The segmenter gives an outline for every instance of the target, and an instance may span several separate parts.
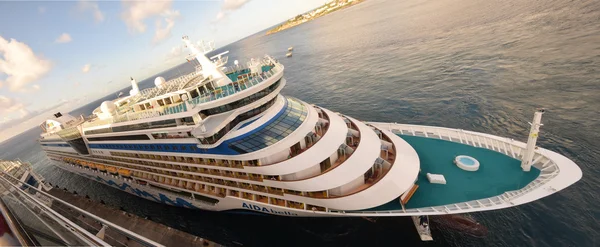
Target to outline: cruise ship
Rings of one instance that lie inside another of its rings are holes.
[[[77,117],[59,113],[39,126],[43,129],[39,144],[57,167],[152,201],[186,208],[217,211],[246,212],[286,216],[313,217],[336,217],[421,216],[465,213],[506,208],[528,203],[549,196],[577,182],[583,176],[580,168],[572,161],[559,153],[536,146],[543,109],[536,109],[526,142],[468,130],[395,123],[367,122],[280,93],[286,84],[284,64],[269,56],[256,58],[227,67],[227,52],[212,56],[214,43],[193,42],[185,35],[183,40],[190,53],[187,61],[196,65],[195,72],[167,81],[160,77],[155,79],[155,87],[141,90],[133,78],[130,95],[104,102],[88,117]]]

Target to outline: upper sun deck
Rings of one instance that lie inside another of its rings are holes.
[[[488,198],[500,195],[508,191],[513,191],[521,189],[526,186],[538,177],[541,171],[533,167],[530,172],[525,172],[521,169],[519,160],[496,151],[441,139],[407,135],[398,135],[408,143],[417,151],[421,164],[421,169],[416,183],[419,187],[405,206],[406,209],[442,206]],[[457,155],[466,155],[474,158],[480,162],[481,166],[477,171],[464,171],[452,162]],[[426,173],[443,174],[448,184],[434,184],[429,182]],[[372,210],[402,209],[398,199]]]
[[[524,172],[520,166],[521,161],[498,152],[491,150],[439,139],[434,139],[423,137],[402,135],[401,137],[414,147],[420,157],[422,170],[418,180],[419,189],[407,204],[406,208],[417,208],[429,206],[436,206],[487,198],[499,195],[507,191],[518,190],[524,187],[537,178],[541,172],[534,167],[530,172]],[[451,162],[459,155],[467,155],[476,159],[480,162],[481,166],[478,171],[473,172],[463,170]],[[445,185],[434,184],[427,182],[426,173],[443,174],[449,183]]]
[[[574,163],[563,156],[542,148],[535,148],[531,163],[532,167],[528,173],[519,165],[527,152],[525,143],[506,138],[470,131],[438,127],[385,123],[370,123],[375,126],[392,131],[412,146],[419,156],[421,170],[416,181],[418,187],[407,203],[403,196],[404,205],[401,205],[400,197],[378,207],[357,211],[345,212],[354,215],[421,215],[450,214],[499,209],[518,205],[536,200],[554,193],[572,184],[581,178],[581,171]],[[471,156],[479,161],[479,169],[473,172],[460,169],[453,161],[459,155]],[[429,183],[426,177],[427,173],[444,175],[447,183],[445,185]]]
[[[235,66],[222,69],[230,82],[222,86],[218,86],[218,81],[223,79],[207,80],[198,80],[199,76],[197,72],[193,72],[180,78],[167,83],[164,87],[176,88],[176,85],[188,85],[185,89],[175,91],[163,90],[158,90],[157,87],[144,90],[139,94],[156,94],[163,91],[167,93],[165,93],[139,102],[140,97],[132,97],[137,103],[132,104],[130,103],[120,107],[112,117],[104,119],[96,118],[84,123],[84,128],[89,128],[104,125],[157,117],[186,112],[196,113],[201,109],[203,104],[209,103],[243,93],[249,89],[261,84],[276,75],[280,75],[285,67],[272,58],[266,55],[266,57],[246,66]],[[254,66],[259,69],[252,70],[250,66]],[[183,79],[191,80],[195,82],[188,82]],[[190,109],[198,109],[193,111]]]
[[[42,133],[40,135],[40,140],[51,139],[59,139],[58,137],[59,133],[71,128],[76,127],[88,120],[82,116],[78,117],[74,117],[68,114],[63,114],[59,112],[59,113],[54,114],[55,119],[48,119],[38,126],[42,129]]]

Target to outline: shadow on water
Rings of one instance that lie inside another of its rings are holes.
[[[600,28],[600,6],[597,1],[499,1],[477,0],[441,1],[394,1],[371,0],[362,4],[267,37],[261,32],[224,47],[218,51],[231,50],[230,61],[272,54],[286,66],[287,85],[282,93],[364,120],[445,126],[489,133],[524,140],[534,109],[543,106],[549,110],[544,117],[539,145],[565,155],[576,162],[585,173],[582,181],[550,197],[514,208],[471,214],[490,231],[485,238],[473,237],[442,225],[432,226],[435,242],[421,244],[409,218],[382,218],[372,222],[359,218],[290,218],[194,211],[157,204],[59,170],[50,164],[35,141],[40,130],[33,129],[0,145],[0,158],[20,158],[32,162],[37,170],[51,182],[137,214],[185,231],[229,245],[260,246],[396,246],[400,245],[465,246],[597,246],[599,240],[597,219],[600,215],[598,192],[600,173],[594,167],[600,159],[600,135],[597,130],[600,113]],[[73,112],[88,114],[105,99],[101,99]],[[167,77],[192,68],[187,63],[163,73]],[[284,58],[288,46],[294,46],[294,57]],[[152,85],[153,77],[141,82],[143,88]]]

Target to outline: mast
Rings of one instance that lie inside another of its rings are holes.
[[[232,82],[225,74],[219,66],[211,61],[205,54],[214,50],[214,45],[211,43],[206,44],[203,42],[199,43],[201,44],[199,48],[194,45],[190,40],[188,36],[183,36],[182,39],[186,46],[191,52],[191,56],[196,59],[202,68],[202,74],[205,78],[212,77],[217,83],[218,86],[226,85]],[[217,60],[216,63],[220,63]],[[219,54],[219,59],[221,54]],[[220,64],[221,66],[224,64]]]
[[[536,111],[534,115],[533,122],[529,123],[531,127],[526,148],[525,156],[524,154],[521,165],[522,169],[527,172],[530,171],[532,164],[532,160],[534,156],[535,152],[537,139],[538,138],[539,128],[544,124],[541,124],[541,119],[542,115],[545,111],[545,109],[541,108]]]
[[[136,80],[131,77],[130,77],[132,88],[130,91],[130,95],[133,96],[138,94],[139,92],[139,88]]]

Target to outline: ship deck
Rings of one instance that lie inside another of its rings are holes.
[[[242,76],[250,73],[250,69],[246,68],[246,69],[239,70],[231,72],[226,74],[231,81],[234,82],[235,82],[242,78],[240,77]],[[273,67],[274,66],[263,65],[261,68],[262,72],[266,72],[272,69]]]
[[[438,206],[470,201],[487,198],[499,195],[507,191],[518,190],[524,187],[538,177],[541,172],[533,166],[530,172],[523,172],[520,166],[520,161],[499,152],[495,151],[440,139],[436,139],[416,136],[399,135],[415,149],[420,159],[420,170],[417,183],[420,186],[405,206],[406,209]],[[462,170],[453,163],[454,158],[459,155],[468,155],[480,161],[480,169],[474,172]],[[374,208],[361,211],[385,211],[402,209],[398,199]],[[426,177],[426,173],[443,174],[448,184],[431,184]]]

